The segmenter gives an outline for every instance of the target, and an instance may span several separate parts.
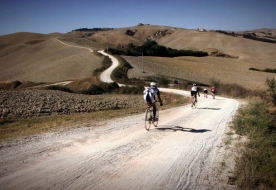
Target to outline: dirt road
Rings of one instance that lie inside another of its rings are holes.
[[[202,95],[199,99],[197,109],[191,109],[190,105],[167,110],[160,109],[159,114],[160,118],[158,127],[146,131],[144,127],[144,114],[134,115],[115,119],[95,124],[75,124],[74,129],[37,135],[29,138],[18,139],[0,144],[0,189],[26,190],[31,189],[79,189],[112,190],[177,189],[236,189],[227,183],[230,168],[222,168],[226,163],[227,155],[222,144],[226,129],[240,103],[236,100],[218,97],[214,100],[210,97],[205,99]],[[169,89],[159,89],[163,91],[178,93],[189,97],[189,92]],[[101,80],[110,79],[108,75]]]
[[[192,109],[189,105],[172,109],[160,111],[159,127],[146,131],[144,127],[143,114],[120,118],[100,123],[96,127],[89,124],[76,126],[76,129],[68,131],[44,134],[3,144],[1,144],[0,174],[0,189],[106,189],[204,189],[229,188],[221,178],[220,174],[216,173],[221,165],[222,160],[217,156],[219,152],[224,150],[221,146],[222,138],[228,123],[238,107],[239,103],[235,100],[219,97],[213,101],[210,96],[206,99],[203,95],[199,98],[198,109]],[[187,96],[189,92],[180,92]]]

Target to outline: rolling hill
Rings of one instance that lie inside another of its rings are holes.
[[[185,49],[205,51],[209,53],[217,52],[235,57],[236,58],[230,58],[211,56],[201,58],[191,57],[164,58],[160,59],[156,57],[143,57],[146,72],[142,73],[141,57],[125,57],[134,68],[129,72],[129,77],[139,77],[147,75],[163,75],[188,80],[196,81],[208,84],[211,79],[219,80],[224,83],[237,83],[245,86],[251,89],[263,88],[266,78],[270,78],[275,77],[275,73],[268,73],[249,70],[249,68],[255,68],[263,70],[267,68],[276,69],[276,43],[270,43],[252,40],[240,37],[236,37],[212,31],[202,31],[167,26],[148,25],[136,26],[106,30],[92,31],[74,31],[64,34],[57,33],[53,34],[18,33],[0,36],[0,81],[14,81],[12,80],[39,82],[56,82],[81,78],[89,77],[95,69],[100,67],[102,59],[87,50],[65,45],[58,42],[55,37],[68,44],[86,47],[96,50],[103,49],[108,47],[123,48],[130,43],[137,45],[142,45],[146,39],[156,40],[160,45],[176,49]],[[262,34],[274,38],[276,29],[261,29],[247,32],[253,32],[259,36]]]

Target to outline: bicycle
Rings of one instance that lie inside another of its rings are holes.
[[[213,91],[212,94],[213,99],[215,99],[215,93]]]
[[[155,119],[153,116],[153,106],[152,105],[148,106],[145,112],[145,129],[149,131],[149,130],[152,124],[153,125],[156,127],[157,127],[159,118],[159,112],[157,108],[156,111]]]
[[[191,104],[192,109],[196,109],[197,107],[197,102],[195,96],[196,95],[191,96],[193,97],[192,106]]]

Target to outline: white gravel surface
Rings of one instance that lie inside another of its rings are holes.
[[[240,104],[235,100],[219,97],[214,100],[200,96],[197,109],[191,109],[190,105],[167,110],[160,110],[160,119],[158,127],[146,132],[144,125],[143,114],[114,119],[99,123],[95,127],[91,124],[78,125],[75,129],[64,131],[49,133],[10,142],[2,143],[0,151],[1,158],[0,163],[0,189],[101,189],[105,190],[110,189],[117,190],[130,189],[235,189],[235,187],[227,184],[227,174],[219,169],[226,158],[217,155],[223,155],[225,150],[222,146],[222,142],[227,126]],[[190,92],[176,91],[186,96]],[[160,90],[169,91],[164,89]]]
[[[236,187],[226,184],[234,166],[233,155],[222,145],[228,125],[239,106],[239,102],[235,100],[219,97],[214,100],[210,97],[205,99],[202,95],[198,100],[198,109],[191,109],[190,105],[159,111],[159,125],[147,131],[144,127],[144,113],[110,120],[95,124],[89,123],[76,125],[73,129],[43,134],[28,138],[18,139],[0,144],[0,189],[26,190],[33,189],[65,189],[126,190],[188,189],[236,189]],[[189,96],[189,92],[169,89],[161,89],[161,91],[179,93],[185,96]],[[229,162],[226,169],[221,167]]]

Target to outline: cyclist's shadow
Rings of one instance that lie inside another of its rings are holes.
[[[206,129],[200,129],[186,128],[179,126],[173,126],[165,125],[161,125],[156,128],[155,129],[160,131],[173,132],[179,131],[186,132],[198,133],[202,133],[207,132],[212,130]]]

